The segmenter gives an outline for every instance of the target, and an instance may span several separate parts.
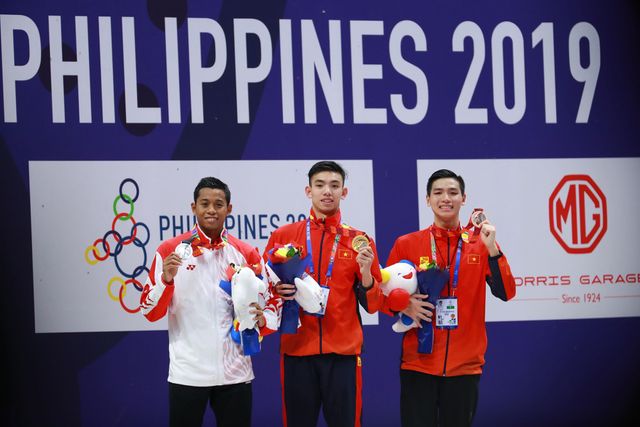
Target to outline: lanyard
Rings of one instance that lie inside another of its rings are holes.
[[[459,236],[456,253],[456,258],[454,268],[454,273],[452,285],[454,292],[454,294],[457,287],[459,269],[461,256],[462,240]],[[436,256],[436,252],[437,252],[435,240],[433,233],[433,231],[430,232],[431,248],[432,256],[432,260],[437,266]]]
[[[327,270],[326,277],[327,283],[331,276],[339,241],[340,241],[341,235],[340,233],[336,233],[330,256],[329,264]],[[311,261],[309,264],[309,271],[312,276],[314,273],[312,250],[311,236],[310,225],[310,219],[307,219],[306,225],[306,229],[307,247],[308,256],[310,256]]]

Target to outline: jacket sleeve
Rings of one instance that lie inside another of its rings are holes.
[[[401,260],[406,258],[401,255],[401,250],[397,240],[396,240],[390,252],[386,262],[385,267],[387,267],[400,261]],[[389,309],[387,297],[382,293],[382,303],[380,309],[382,312],[390,316],[393,316],[397,313]]]
[[[359,269],[359,264],[357,272],[358,280],[356,284],[356,295],[359,302],[366,311],[370,313],[374,313],[381,309],[383,301],[383,296],[380,288],[381,278],[380,266],[376,248],[374,241],[370,239],[370,245],[374,254],[374,259],[371,266],[371,272],[373,279],[373,285],[369,288],[365,288],[362,284],[362,278]]]
[[[267,290],[265,294],[265,306],[263,311],[266,322],[264,327],[260,329],[261,335],[268,335],[278,330],[281,318],[282,300],[275,292],[275,284],[265,268],[264,270],[264,277],[267,282]],[[262,258],[263,264],[266,264],[268,260],[268,253],[274,245],[274,234],[272,233],[264,250]]]
[[[498,255],[494,257],[488,256],[488,273],[486,277],[487,284],[489,285],[492,294],[503,301],[507,301],[511,299],[515,296],[516,290],[515,281],[506,258],[501,250]]]
[[[275,232],[270,235],[270,236],[263,252],[262,258],[265,264],[268,260],[268,252],[274,247],[275,243],[275,237],[274,239]]]
[[[141,311],[148,320],[154,322],[164,317],[167,312],[174,290],[174,282],[165,282],[162,278],[162,272],[163,258],[160,252],[156,252],[150,271],[141,295],[140,302]]]
[[[400,253],[400,249],[398,244],[398,240],[396,240],[390,252],[386,262],[385,266],[389,266],[396,263],[405,258],[402,257]]]
[[[277,331],[279,327],[281,312],[282,302],[281,298],[273,295],[269,286],[265,294],[265,305],[263,311],[266,323],[260,330],[260,334],[263,336],[269,335]]]
[[[261,336],[269,335],[278,330],[278,317],[280,298],[273,298],[270,286],[264,266],[264,262],[256,248],[248,254],[246,258],[247,264],[249,264],[254,271],[259,273],[259,277],[266,283],[266,291],[261,295],[264,299],[263,310],[263,314],[265,318],[265,325],[259,328]]]

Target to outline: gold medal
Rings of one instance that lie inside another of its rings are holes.
[[[369,246],[369,242],[368,238],[364,235],[356,235],[352,240],[352,247],[354,251],[358,252],[363,248]]]

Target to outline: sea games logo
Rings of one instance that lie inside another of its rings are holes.
[[[85,249],[84,254],[85,261],[92,266],[111,259],[118,274],[114,275],[106,284],[106,292],[111,300],[121,305],[122,309],[128,313],[137,313],[140,309],[138,304],[139,298],[139,293],[126,298],[129,303],[125,303],[126,293],[132,291],[131,287],[141,293],[143,286],[139,279],[145,280],[148,270],[147,265],[148,260],[146,246],[149,242],[150,234],[148,226],[142,222],[136,222],[133,216],[135,204],[139,196],[139,186],[133,178],[126,178],[120,183],[119,190],[112,204],[114,218],[105,233]]]
[[[553,191],[549,199],[549,220],[551,233],[565,250],[569,253],[579,254],[590,253],[595,249],[607,230],[607,210],[606,197],[592,178],[587,175],[566,175],[558,184]]]

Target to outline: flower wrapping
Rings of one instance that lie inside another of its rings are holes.
[[[419,293],[428,295],[427,301],[435,306],[436,302],[439,297],[441,292],[449,278],[449,274],[447,270],[443,270],[430,263],[426,270],[418,271],[417,276]],[[418,353],[427,354],[432,353],[434,336],[433,329],[433,322],[427,322],[423,320],[421,322],[422,327],[418,329],[417,335],[418,337]]]
[[[292,244],[276,245],[268,254],[268,266],[277,277],[272,277],[272,281],[279,281],[283,283],[294,284],[295,278],[303,279],[302,278],[311,261],[309,256],[301,256],[301,248],[297,247]],[[296,300],[287,300],[283,302],[281,318],[279,329],[281,333],[293,334],[297,333],[300,306]]]

